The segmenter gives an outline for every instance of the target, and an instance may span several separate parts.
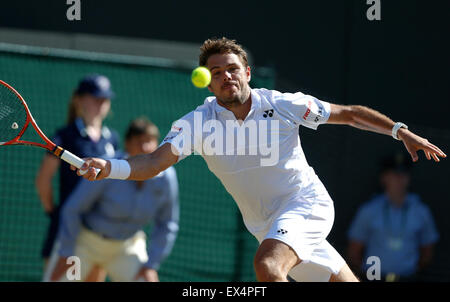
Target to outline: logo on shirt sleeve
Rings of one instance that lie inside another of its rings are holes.
[[[177,136],[175,135],[173,136],[168,136],[165,138],[164,138],[163,142],[167,142],[167,141],[171,140]]]
[[[321,106],[319,106],[318,113],[314,120],[315,123],[316,121],[316,123],[320,121],[320,120],[323,116],[323,109],[325,109]]]
[[[303,117],[303,118],[306,122],[309,115],[310,119],[310,120],[315,122],[316,123],[320,122],[321,120],[324,116],[324,107],[319,103],[314,103],[310,100],[308,100],[307,109]]]
[[[180,132],[184,129],[182,127],[172,126],[171,131],[176,132]]]
[[[303,118],[305,121],[311,112],[311,108],[312,104],[311,100],[308,100],[307,110],[306,111],[304,115],[303,114]]]
[[[178,136],[182,132],[183,128],[183,127],[172,126],[169,134],[173,134],[171,135],[169,135],[163,139],[163,142],[166,142],[173,139]]]

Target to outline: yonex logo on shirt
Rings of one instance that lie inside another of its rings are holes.
[[[267,118],[268,116],[270,117],[274,116],[273,115],[274,110],[272,109],[264,111],[265,113],[263,115],[264,118]]]
[[[323,115],[323,108],[319,107],[318,110],[317,116],[315,117],[314,122],[317,122],[315,123],[319,122],[320,119]]]

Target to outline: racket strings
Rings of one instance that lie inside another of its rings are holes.
[[[0,85],[0,144],[5,143],[15,138],[19,135],[25,124],[27,117],[26,110],[18,96],[11,90],[7,87],[3,85]]]

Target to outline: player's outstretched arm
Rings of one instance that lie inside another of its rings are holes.
[[[132,180],[145,180],[153,177],[176,163],[178,159],[178,155],[173,152],[170,143],[166,143],[150,154],[140,155],[128,158],[126,161],[118,160],[106,160],[98,158],[85,158],[85,163],[77,173],[80,176],[92,181],[107,178],[114,178]],[[89,170],[83,175],[81,175],[80,170],[85,170]],[[95,168],[100,169],[100,172],[96,175]],[[76,168],[71,166],[72,170],[76,170]],[[117,177],[118,174],[121,177]]]
[[[387,135],[393,135],[393,130],[396,123],[385,115],[365,106],[353,105],[346,106],[342,105],[331,104],[331,112],[327,123],[334,124],[346,124],[361,129]],[[427,159],[431,161],[432,157],[436,162],[440,162],[439,157],[445,158],[446,154],[441,150],[426,139],[419,136],[407,129],[403,128],[399,128],[396,133],[399,140],[403,142],[407,150],[410,154],[414,162],[418,160],[418,156],[417,152],[420,150],[424,151]]]

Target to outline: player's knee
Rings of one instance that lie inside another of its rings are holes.
[[[280,267],[274,259],[268,257],[262,258],[255,257],[254,262],[254,266],[257,280],[261,282],[285,281],[286,277],[283,273]]]

